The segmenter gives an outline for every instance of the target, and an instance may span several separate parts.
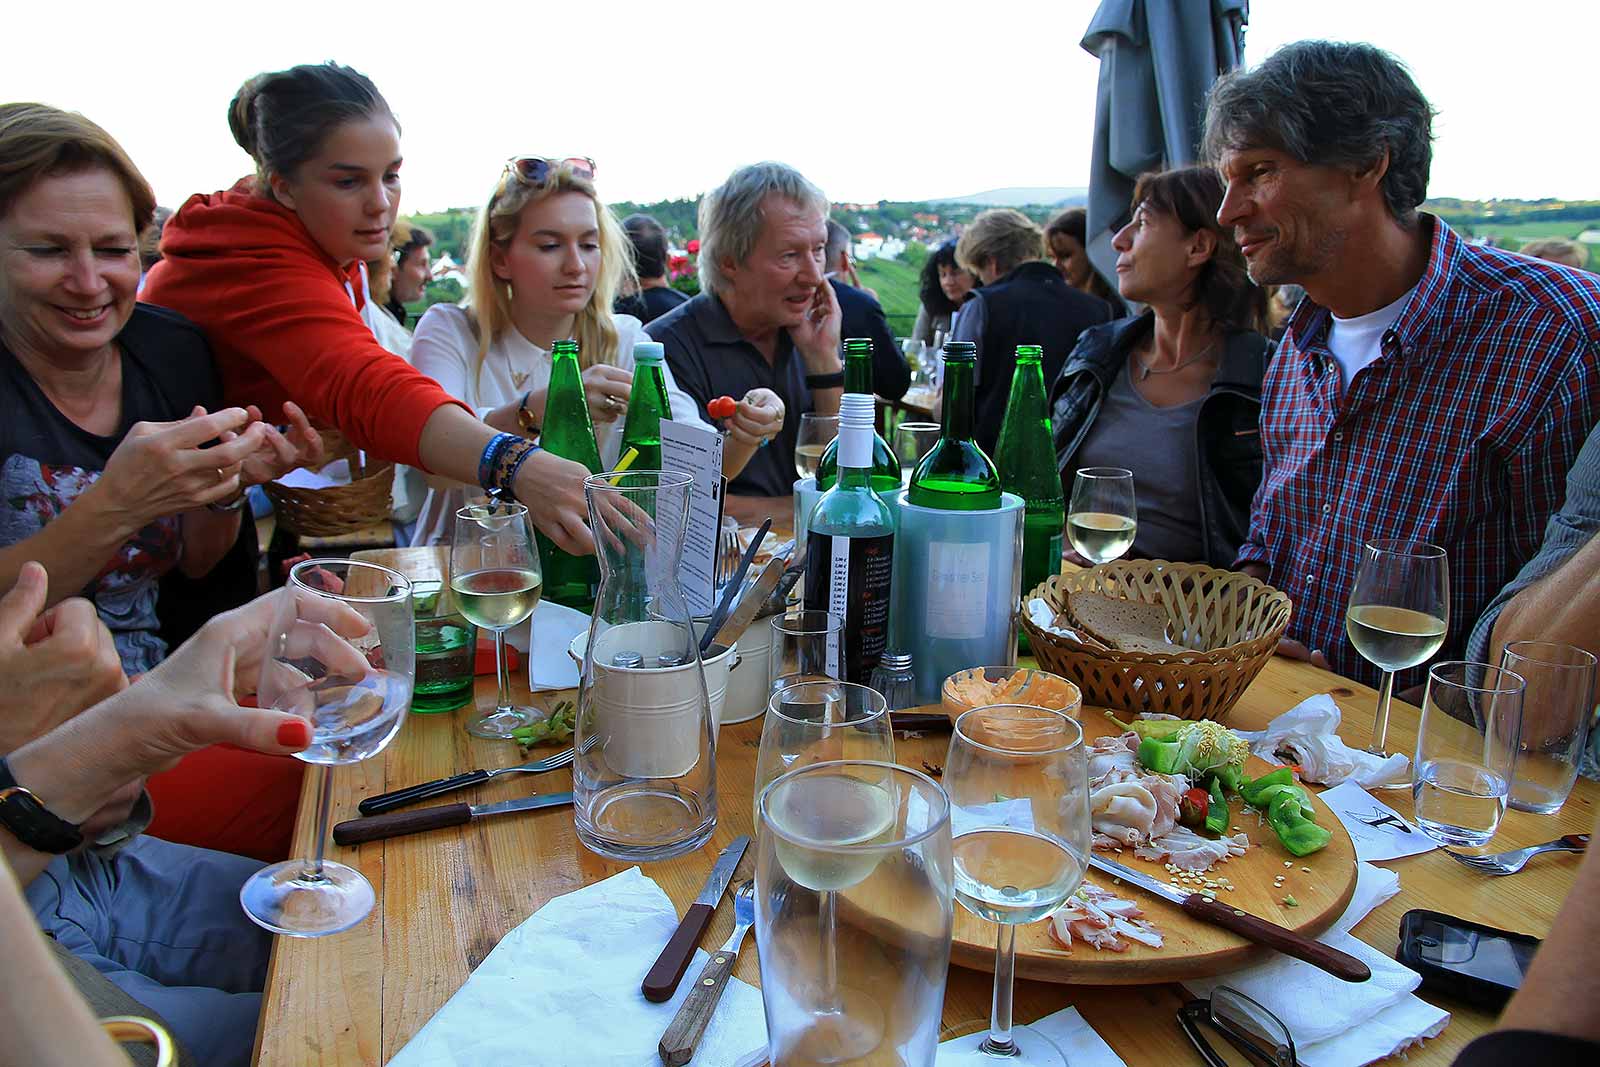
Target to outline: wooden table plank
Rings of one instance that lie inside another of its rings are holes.
[[[441,1006],[500,938],[549,899],[625,869],[590,853],[576,841],[569,809],[488,819],[465,827],[345,849],[329,844],[329,857],[357,863],[379,890],[379,907],[363,926],[332,939],[279,939],[275,949],[258,1043],[261,1064],[379,1064],[392,1057]],[[1541,856],[1517,877],[1494,879],[1475,875],[1437,851],[1387,864],[1401,875],[1401,892],[1355,928],[1356,936],[1392,954],[1402,913],[1426,906],[1508,929],[1544,936],[1574,879],[1578,856]],[[1019,980],[1015,1000],[1017,1020],[1028,1021],[1074,1004],[1129,1065],[1189,1062],[1193,1055],[1174,1018],[1184,995],[1175,985],[1085,988]],[[468,738],[463,729],[470,708],[444,715],[411,716],[386,754],[355,767],[335,769],[335,820],[352,817],[361,797],[460,770],[520,762],[515,745]],[[725,726],[718,745],[719,822],[712,840],[694,855],[645,867],[681,911],[694,897],[717,852],[732,837],[751,830],[750,801],[761,722]],[[1236,708],[1229,724],[1254,729],[1308,696],[1329,691],[1344,712],[1346,738],[1365,739],[1372,724],[1374,691],[1304,664],[1279,659],[1269,663]],[[1568,804],[1554,817],[1508,811],[1492,847],[1506,849],[1592,829],[1600,785],[1581,778]],[[949,974],[943,1023],[950,1032],[964,1032],[987,1023],[991,975],[956,967]],[[1408,1067],[1446,1064],[1468,1040],[1492,1026],[1491,1014],[1431,995],[1454,1016],[1444,1034],[1410,1054]],[[474,790],[469,799],[484,803],[570,787],[568,771],[531,778],[513,775]],[[944,762],[946,735],[901,743],[898,758],[909,766]],[[1390,726],[1390,745],[1408,753],[1414,745],[1418,711],[1397,703]],[[732,929],[731,908],[720,908],[701,944],[714,945]],[[307,850],[314,799],[309,775],[296,850]],[[427,564],[417,554],[437,550],[396,550],[387,556],[403,571]],[[759,984],[755,951],[742,952],[736,975]],[[493,678],[479,678],[478,700],[493,701]],[[1409,795],[1390,790],[1385,799],[1406,814]],[[757,505],[785,515],[787,497]]]

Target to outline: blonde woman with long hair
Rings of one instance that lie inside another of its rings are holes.
[[[610,311],[622,281],[632,269],[622,228],[595,191],[592,160],[525,157],[509,161],[475,224],[468,267],[470,294],[464,306],[435,305],[424,314],[413,335],[413,364],[474,410],[493,429],[530,435],[543,425],[553,342],[569,337],[578,339],[583,383],[603,462],[609,467],[617,460],[631,387],[634,343],[646,339],[638,319]],[[449,541],[452,517],[467,496],[467,486],[434,480],[411,543],[434,544]],[[695,403],[677,388],[669,370],[666,376],[673,419],[700,422]]]

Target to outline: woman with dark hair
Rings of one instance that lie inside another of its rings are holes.
[[[256,160],[256,174],[221,193],[193,196],[169,222],[162,242],[163,260],[151,273],[144,298],[181,312],[204,330],[220,364],[225,397],[262,406],[272,422],[285,401],[296,400],[315,421],[336,427],[353,443],[377,457],[520,498],[539,528],[567,552],[592,552],[583,486],[587,468],[539,449],[533,441],[491,429],[435,382],[384,350],[363,318],[365,261],[386,255],[400,197],[400,127],[371,80],[350,68],[327,63],[254,76],[241,87],[228,109],[233,138]]]
[[[1138,532],[1130,557],[1207,562],[1229,568],[1248,528],[1250,502],[1263,470],[1258,427],[1261,389],[1268,356],[1264,328],[1267,295],[1249,280],[1244,260],[1229,232],[1215,222],[1225,187],[1210,167],[1190,167],[1141,177],[1135,187],[1133,219],[1114,238],[1121,296],[1147,305],[1146,312],[1085,330],[1051,390],[1052,422],[1060,472],[1068,493],[1077,469],[1098,465],[1133,469],[1139,506]]]
[[[952,316],[977,286],[976,278],[957,264],[955,255],[956,241],[950,240],[941,245],[926,261],[920,275],[920,307],[911,337],[931,346],[949,336]]]
[[[1120,316],[1126,313],[1126,307],[1113,289],[1093,267],[1087,252],[1087,214],[1085,208],[1075,207],[1062,210],[1048,222],[1045,229],[1046,241],[1053,261],[1069,285],[1103,299],[1111,305],[1114,315]]]

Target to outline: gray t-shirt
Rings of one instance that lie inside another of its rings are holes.
[[[1177,562],[1204,561],[1205,553],[1200,528],[1196,422],[1204,397],[1174,407],[1159,407],[1146,400],[1133,386],[1124,360],[1074,461],[1077,468],[1103,466],[1133,470],[1138,521],[1136,538],[1127,558],[1165,559]]]

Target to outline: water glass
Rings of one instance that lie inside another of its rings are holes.
[[[771,696],[758,752],[753,793],[757,799],[768,783],[790,770],[815,763],[842,760],[867,760],[894,763],[893,732],[886,701],[880,693],[866,686],[824,678],[788,686]]]
[[[1583,757],[1594,698],[1596,656],[1573,646],[1554,642],[1520,641],[1505,645],[1500,666],[1525,678],[1523,719],[1509,805],[1516,810],[1545,814],[1559,810],[1572,789]]]
[[[416,676],[411,709],[413,713],[428,714],[451,711],[472,702],[475,685],[476,628],[457,612],[453,594],[446,582],[438,580],[414,580],[413,587],[416,633]]]
[[[1133,471],[1124,468],[1094,467],[1079,469],[1076,473],[1068,507],[1067,536],[1074,549],[1093,564],[1103,564],[1120,558],[1131,548],[1136,536],[1137,514]]]
[[[769,692],[775,693],[790,685],[809,680],[841,677],[842,618],[824,611],[802,610],[772,617],[771,624],[773,634],[770,658]]]
[[[940,424],[932,422],[908,422],[899,423],[894,432],[893,449],[902,469],[902,481],[908,481],[918,462],[938,440],[941,432]]]
[[[1449,661],[1431,667],[1424,696],[1416,746],[1412,787],[1415,821],[1428,836],[1445,845],[1478,847],[1488,842],[1495,834],[1506,807],[1517,754],[1523,711],[1524,679],[1512,671],[1479,662]]]
[[[374,564],[342,559],[310,559],[295,565],[280,593],[257,691],[259,704],[301,716],[312,724],[312,742],[296,758],[320,766],[314,858],[268,865],[246,881],[239,892],[242,906],[250,920],[275,933],[308,938],[338,933],[363,921],[375,903],[375,892],[369,882],[353,867],[324,860],[331,813],[332,766],[358,762],[380,752],[398,732],[411,700],[414,672],[414,628],[411,583],[402,575]]]
[[[781,1067],[809,1067],[827,1064],[886,1064],[933,1067],[937,1051],[952,932],[952,867],[949,806],[942,788],[926,775],[885,761],[838,761],[810,765],[785,773],[759,795],[755,924],[771,1064]]]

